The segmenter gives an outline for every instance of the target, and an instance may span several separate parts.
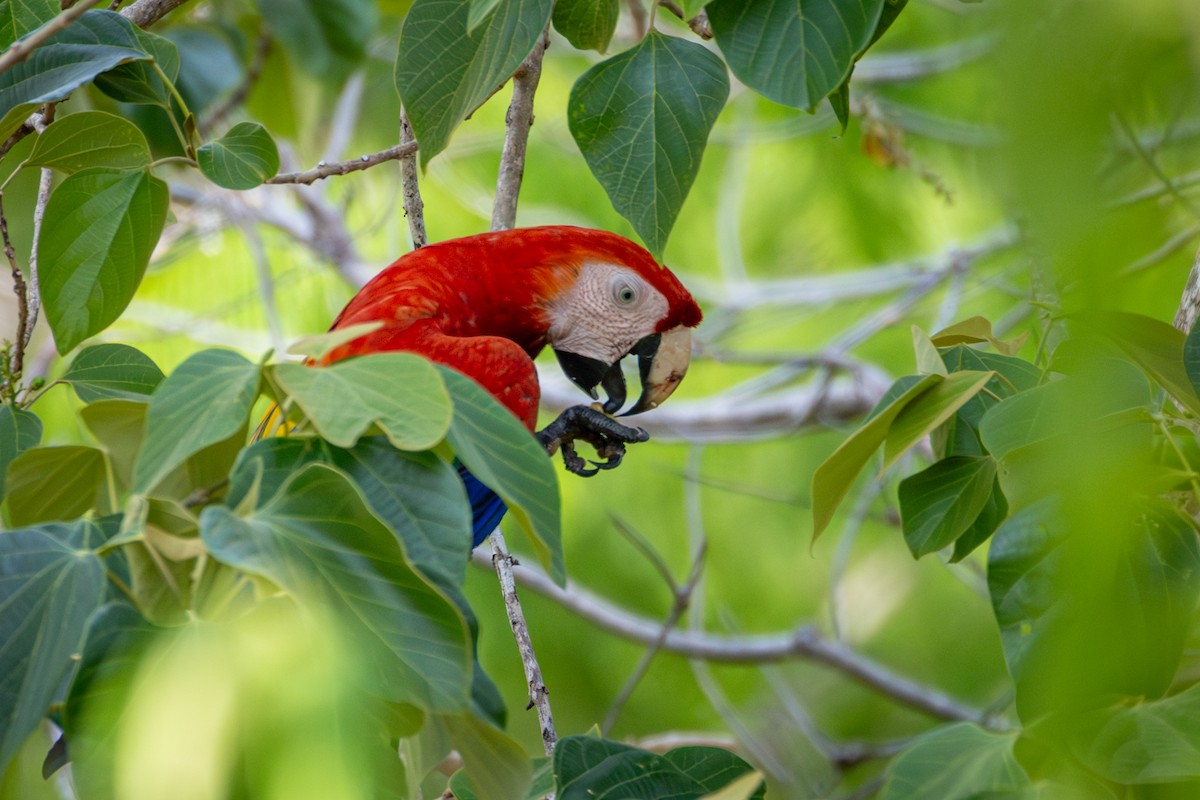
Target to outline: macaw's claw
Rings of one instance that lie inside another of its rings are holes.
[[[627,444],[647,441],[650,435],[641,428],[626,426],[594,407],[579,405],[567,408],[551,423],[535,435],[550,455],[561,449],[565,466],[569,471],[584,477],[590,477],[601,471],[615,468],[622,462]],[[592,468],[587,468],[587,462],[576,453],[574,446],[575,441],[584,441],[592,445],[602,461],[592,461]]]

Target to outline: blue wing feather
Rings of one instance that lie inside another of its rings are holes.
[[[457,464],[459,475],[466,489],[472,510],[472,531],[473,535],[472,548],[476,547],[494,531],[507,511],[507,506],[499,496],[480,481],[462,464]]]

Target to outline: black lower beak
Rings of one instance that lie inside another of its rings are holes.
[[[638,341],[625,355],[637,355],[642,392],[638,400],[624,415],[636,414],[656,407],[674,391],[686,371],[690,354],[691,330],[682,327],[660,334],[651,334]],[[603,406],[604,412],[611,415],[621,410],[627,398],[626,382],[621,367],[621,358],[610,365],[593,358],[555,349],[560,365],[567,377],[595,400],[600,399],[595,387],[602,386],[607,396]]]
[[[599,398],[595,388],[606,376],[613,366],[596,359],[560,350],[555,350],[560,366],[567,377],[580,388],[591,396],[594,400]]]

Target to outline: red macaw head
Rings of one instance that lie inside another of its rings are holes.
[[[564,265],[561,250],[567,244],[569,269],[556,271],[554,291],[549,293],[545,308],[548,325],[546,337],[568,378],[597,400],[597,385],[606,390],[605,412],[617,413],[626,401],[626,385],[620,362],[625,356],[637,355],[643,393],[625,415],[636,414],[656,407],[667,399],[683,379],[690,361],[692,329],[701,322],[702,313],[692,296],[666,267],[658,263],[648,251],[623,237],[605,231],[558,227],[544,230],[556,240],[558,266]]]

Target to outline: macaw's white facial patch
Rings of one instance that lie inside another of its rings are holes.
[[[573,286],[553,301],[547,311],[550,323],[548,341],[552,348],[598,360],[606,364],[612,364],[628,353],[639,340],[655,332],[657,325],[668,314],[669,304],[663,295],[635,272],[624,266],[601,262],[590,262],[583,265]]]

